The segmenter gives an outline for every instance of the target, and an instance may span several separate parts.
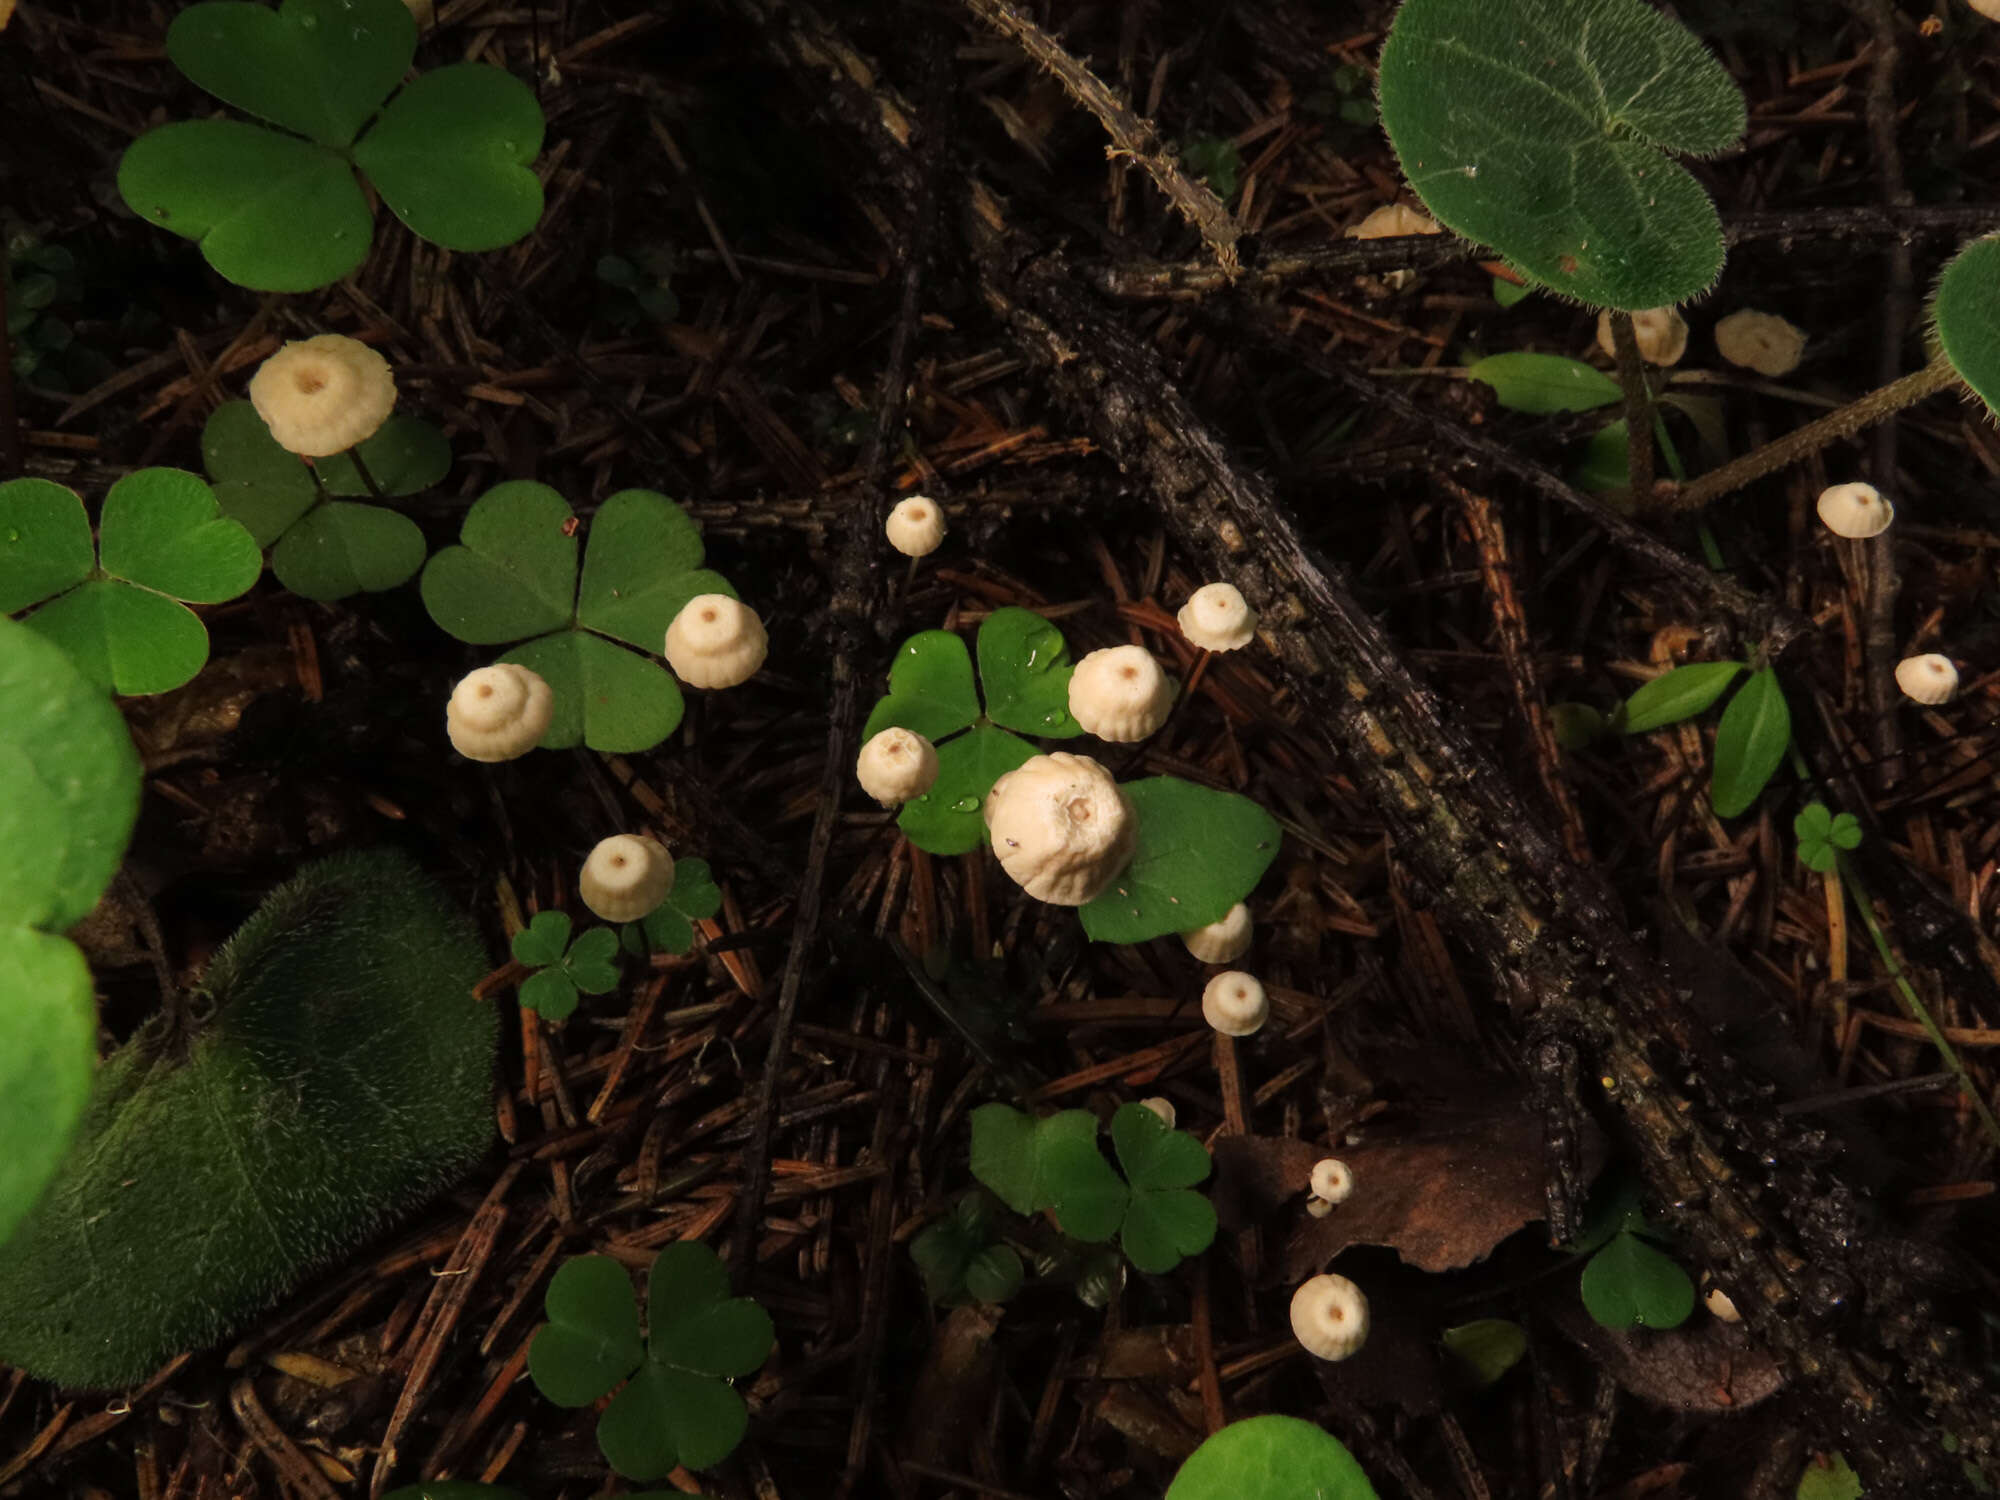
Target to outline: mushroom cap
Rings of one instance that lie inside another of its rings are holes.
[[[1269,1003],[1264,987],[1253,975],[1240,971],[1226,971],[1209,979],[1203,991],[1202,1008],[1204,1019],[1217,1032],[1234,1037],[1249,1036],[1262,1028],[1269,1016]]]
[[[935,748],[927,738],[906,728],[890,727],[870,738],[862,748],[856,763],[856,776],[863,790],[885,808],[899,805],[927,792],[937,780],[939,765]]]
[[[1635,339],[1642,361],[1657,366],[1672,366],[1684,356],[1688,341],[1688,326],[1678,310],[1672,307],[1661,307],[1631,313]],[[1616,359],[1616,348],[1611,325],[1612,313],[1608,308],[1600,312],[1597,325],[1597,344],[1608,357]]]
[[[677,677],[687,685],[705,690],[737,686],[757,673],[766,659],[768,644],[765,626],[752,608],[725,594],[702,594],[690,599],[670,624],[665,637],[664,653]]]
[[[1995,20],[2000,20],[2000,0],[1966,0],[1971,9],[1988,19]]]
[[[1327,1217],[1331,1212],[1334,1205],[1327,1201],[1317,1197],[1309,1196],[1306,1203],[1306,1210],[1309,1216],[1318,1219]]]
[[[1163,725],[1174,701],[1175,687],[1152,654],[1140,645],[1126,645],[1089,652],[1074,668],[1067,691],[1070,713],[1087,732],[1109,742],[1130,743],[1146,739]]]
[[[674,861],[664,845],[641,835],[619,834],[600,841],[587,857],[579,876],[580,894],[585,905],[604,921],[621,923],[638,920],[656,910],[666,899],[674,883]]]
[[[1253,933],[1252,919],[1246,904],[1238,901],[1225,915],[1214,922],[1181,933],[1181,938],[1191,954],[1203,963],[1218,964],[1232,962],[1250,949]]]
[[[946,532],[943,511],[936,501],[924,496],[910,496],[898,502],[892,509],[885,523],[887,538],[894,550],[911,557],[922,557],[936,550],[941,544]]]
[[[1894,674],[1899,689],[1907,697],[1920,704],[1931,706],[1947,703],[1956,695],[1959,682],[1957,670],[1950,658],[1937,652],[1907,657],[1897,663]]]
[[[262,363],[249,383],[248,396],[275,440],[286,450],[304,457],[325,457],[350,449],[378,431],[393,410],[397,391],[387,359],[369,346],[342,334],[324,334],[286,343]]]
[[[1807,340],[1804,332],[1782,317],[1750,309],[1741,309],[1719,320],[1713,330],[1718,351],[1727,362],[1773,378],[1791,373],[1800,363]]]
[[[1034,898],[1054,905],[1083,906],[1110,887],[1134,854],[1138,829],[1134,809],[1107,769],[1088,757],[1062,752],[1036,756],[996,780],[982,811],[992,847],[1006,873]]]
[[[1829,530],[1842,537],[1858,539],[1872,537],[1887,529],[1895,517],[1894,506],[1873,486],[1862,481],[1832,485],[1822,491],[1817,502],[1817,514]]]
[[[1309,1279],[1296,1290],[1290,1304],[1291,1327],[1300,1344],[1315,1357],[1330,1361],[1343,1360],[1358,1351],[1366,1341],[1370,1322],[1368,1301],[1358,1286],[1346,1278],[1329,1272]]]
[[[1741,1315],[1732,1300],[1720,1287],[1710,1286],[1705,1293],[1703,1299],[1704,1304],[1710,1313],[1720,1321],[1727,1324],[1735,1324],[1741,1322]]]
[[[1438,235],[1442,227],[1427,215],[1405,204],[1395,203],[1375,208],[1359,222],[1346,230],[1346,237],[1361,239],[1422,235]]]
[[[468,759],[490,763],[514,759],[534,748],[548,731],[552,718],[553,698],[549,684],[531,669],[505,662],[474,670],[455,686],[446,707],[447,733],[454,748]]]
[[[1234,585],[1217,581],[1199,587],[1178,613],[1177,620],[1184,637],[1193,645],[1211,651],[1230,651],[1246,645],[1254,635],[1258,616]]]
[[[1140,1105],[1156,1114],[1170,1130],[1177,1124],[1177,1111],[1171,1100],[1161,1096],[1154,1096],[1139,1100]]]
[[[1343,1202],[1353,1193],[1353,1172],[1342,1160],[1326,1157],[1315,1164],[1310,1175],[1310,1194],[1333,1205]]]

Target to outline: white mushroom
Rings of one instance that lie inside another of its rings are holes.
[[[1299,1287],[1291,1300],[1290,1311],[1293,1332],[1301,1345],[1315,1357],[1330,1361],[1346,1360],[1364,1345],[1369,1329],[1369,1306],[1365,1296],[1352,1280],[1330,1273],[1313,1277]]]
[[[396,397],[395,383],[386,358],[367,345],[341,334],[325,334],[287,343],[262,363],[247,387],[252,404],[279,445],[305,458],[331,456],[357,445],[379,430],[393,409]]]
[[[1139,1100],[1140,1104],[1160,1118],[1169,1129],[1173,1128],[1177,1121],[1177,1111],[1171,1100],[1160,1096],[1154,1096]]]
[[[674,882],[674,861],[666,848],[655,840],[638,835],[620,834],[599,841],[587,858],[578,877],[583,904],[605,921],[623,923],[637,920],[653,912],[666,900]]]
[[[1252,940],[1252,920],[1246,904],[1238,901],[1225,915],[1214,922],[1181,933],[1181,938],[1191,954],[1203,963],[1216,964],[1232,962],[1249,950]]]
[[[912,496],[902,500],[893,507],[886,522],[887,539],[895,550],[913,558],[928,555],[941,545],[946,529],[942,510],[935,500],[923,496]]]
[[[483,762],[499,762],[518,758],[537,746],[552,721],[553,695],[546,681],[533,671],[513,663],[500,663],[468,673],[455,687],[446,705],[447,733],[454,748],[468,759]]]
[[[1971,9],[1990,20],[2000,20],[2000,0],[1968,0]]]
[[[1663,307],[1631,312],[1635,341],[1642,361],[1657,366],[1671,366],[1682,358],[1688,342],[1688,326],[1675,307]],[[1600,312],[1597,327],[1597,344],[1607,356],[1616,359],[1616,347],[1612,332],[1612,312],[1608,309]]]
[[[1262,1028],[1269,1016],[1269,1003],[1263,986],[1254,976],[1240,971],[1226,971],[1209,980],[1203,991],[1202,1004],[1204,1019],[1217,1032],[1234,1037],[1248,1036]]]
[[[1838,536],[1857,539],[1872,537],[1887,529],[1894,517],[1894,507],[1874,486],[1863,482],[1851,482],[1831,486],[1822,491],[1817,502],[1817,512],[1823,523]]]
[[[1006,873],[1034,898],[1055,905],[1082,906],[1103,893],[1130,862],[1137,840],[1137,821],[1130,803],[1107,770],[1090,758],[1062,751],[1034,757],[997,779],[984,804],[983,815],[993,849]]]
[[[1217,581],[1198,588],[1178,613],[1177,620],[1184,637],[1196,647],[1211,651],[1230,651],[1246,645],[1254,635],[1258,618],[1240,592],[1231,584]]]
[[[1315,1164],[1310,1175],[1310,1192],[1313,1197],[1331,1204],[1338,1204],[1346,1201],[1353,1191],[1353,1175],[1350,1168],[1340,1159],[1325,1158]]]
[[[1749,309],[1742,309],[1719,320],[1713,329],[1718,351],[1726,361],[1772,378],[1789,374],[1800,365],[1807,339],[1804,332],[1780,316]]]
[[[1109,742],[1128,743],[1144,740],[1160,728],[1170,712],[1175,693],[1174,686],[1151,653],[1136,644],[1091,651],[1075,667],[1067,690],[1070,713],[1087,732]]]
[[[666,632],[664,654],[681,682],[696,688],[718,689],[736,686],[752,677],[765,661],[768,645],[765,629],[756,613],[738,600],[722,594],[706,594],[693,597],[674,618]]]
[[[1741,1322],[1741,1314],[1727,1294],[1720,1287],[1710,1286],[1705,1294],[1703,1300],[1706,1307],[1714,1317],[1725,1324],[1735,1324]]]
[[[1359,222],[1345,230],[1346,237],[1361,239],[1441,234],[1441,225],[1423,213],[1400,202],[1375,208]]]
[[[937,779],[939,768],[937,753],[929,739],[905,728],[891,726],[870,738],[860,751],[855,772],[863,790],[885,808],[897,806],[927,792]]]
[[[1309,1216],[1318,1219],[1325,1217],[1332,1212],[1333,1204],[1323,1199],[1309,1196],[1306,1205],[1306,1210]]]
[[[1894,672],[1896,683],[1903,694],[1917,703],[1929,706],[1941,705],[1954,698],[1958,687],[1958,672],[1949,657],[1936,653],[1928,653],[1902,659],[1897,665]]]

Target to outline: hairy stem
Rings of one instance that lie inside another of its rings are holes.
[[[1627,430],[1628,484],[1633,506],[1642,510],[1650,505],[1653,486],[1651,399],[1630,313],[1624,310],[1611,310],[1610,321]]]

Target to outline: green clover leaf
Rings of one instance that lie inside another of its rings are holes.
[[[938,746],[938,777],[929,791],[903,805],[897,824],[912,843],[934,855],[968,854],[984,846],[987,837],[982,807],[995,781],[1039,753],[1035,746],[1003,730],[981,725]]]
[[[721,910],[723,897],[706,860],[694,858],[675,861],[674,882],[665,901],[640,921],[626,925],[621,932],[621,942],[626,951],[640,958],[653,951],[682,956],[692,950],[695,935],[693,922],[711,919]]]
[[[990,1199],[977,1189],[961,1196],[954,1208],[931,1223],[911,1241],[909,1254],[924,1280],[926,1294],[933,1302],[952,1303],[968,1300],[991,1303],[1004,1302],[1020,1289],[1026,1274],[1018,1253],[997,1239]]]
[[[1150,1107],[1130,1102],[1119,1109],[1111,1122],[1111,1133],[1119,1164],[1132,1188],[1120,1232],[1120,1244],[1136,1269],[1151,1274],[1165,1274],[1184,1258],[1203,1252],[1213,1241],[1217,1227],[1216,1211],[1208,1198],[1190,1189],[1210,1175],[1210,1155],[1191,1134],[1171,1128]]]
[[[637,1305],[629,1275],[621,1263],[607,1256],[585,1255],[568,1260],[553,1277],[544,1301],[548,1323],[537,1332],[529,1348],[528,1369],[533,1382],[545,1397],[561,1407],[586,1407],[608,1393],[637,1368],[644,1355]]]
[[[461,544],[438,551],[424,568],[420,588],[428,612],[445,631],[474,645],[522,642],[499,658],[537,671],[551,686],[554,700],[552,726],[541,742],[544,749],[583,745],[609,753],[630,753],[652,748],[677,728],[685,708],[677,683],[655,660],[673,616],[694,594],[735,592],[721,576],[703,569],[700,536],[679,506],[651,490],[623,490],[607,498],[592,523],[579,574],[576,515],[557,492],[536,482],[510,480],[475,501],[462,526]]]
[[[576,1009],[581,993],[600,994],[616,989],[620,976],[617,962],[619,935],[612,927],[591,927],[571,941],[571,918],[564,912],[548,911],[538,913],[512,941],[512,955],[519,962],[538,969],[520,984],[519,1003],[551,1022],[563,1021]]]
[[[999,726],[1044,738],[1071,738],[1083,732],[1068,710],[1068,686],[1074,670],[1062,632],[1039,615],[1021,608],[1006,607],[993,611],[981,625],[977,637],[977,654],[988,719]]]
[[[971,657],[962,639],[951,631],[933,630],[919,633],[904,643],[890,669],[888,694],[876,703],[863,728],[864,741],[891,727],[903,727],[937,743],[977,722],[980,712]]]
[[[216,603],[236,597],[252,587],[262,567],[256,543],[240,524],[222,517],[213,491],[197,476],[172,468],[148,468],[122,477],[108,491],[100,520],[97,566],[90,565],[88,518],[76,493],[37,479],[0,483],[0,604],[13,611],[40,604],[24,623],[63,648],[86,676],[106,690],[128,695],[163,693],[193,678],[208,658],[208,635],[201,621],[183,602]]]
[[[545,123],[531,89],[497,67],[463,63],[446,66],[401,87],[417,46],[417,26],[398,0],[286,0],[276,11],[239,0],[205,0],[177,16],[166,37],[169,57],[186,76],[211,94],[278,129],[227,119],[166,124],[137,139],[121,159],[117,181],[128,206],[150,222],[197,241],[211,266],[237,284],[266,291],[305,291],[329,284],[357,268],[367,256],[374,224],[357,168],[398,218],[421,236],[449,249],[480,252],[511,243],[531,231],[540,217],[544,195],[530,165],[541,148]]]
[[[1811,870],[1824,873],[1836,869],[1840,851],[1857,848],[1862,838],[1862,829],[1857,819],[1850,813],[1832,814],[1825,804],[1816,801],[1809,804],[1796,815],[1793,826],[1800,860]]]
[[[1462,236],[1492,245],[1516,268],[1551,290],[1587,303],[1636,311],[1682,301],[1713,285],[1725,254],[1719,219],[1700,183],[1664,152],[1711,156],[1736,142],[1746,125],[1745,101],[1728,73],[1691,33],[1638,0],[1404,0],[1380,59],[1380,114],[1407,179],[1435,218]]]
[[[1094,940],[1131,943],[1216,922],[1252,890],[1277,854],[1282,832],[1276,821],[1251,799],[1170,777],[1156,777],[1124,785],[1140,830],[1132,862],[1109,890],[1080,909],[1084,930]]]
[[[1622,1329],[1637,1323],[1657,1330],[1678,1327],[1692,1313],[1696,1290],[1684,1269],[1633,1231],[1621,1230],[1593,1255],[1585,1267],[1580,1285],[1583,1301],[1592,1318],[1605,1328]]]

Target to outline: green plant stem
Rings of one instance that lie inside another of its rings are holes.
[[[1839,857],[1837,868],[1854,898],[1854,906],[1894,984],[1907,1015],[1921,1026],[1977,1115],[1990,1139],[2000,1145],[2000,1121],[1976,1086],[1959,1057],[1906,976],[1874,914],[1872,899],[1852,861]]]
[[[348,450],[347,455],[371,496],[378,501],[386,500],[385,494],[373,477],[362,458],[358,446]]]
[[[1653,445],[1652,400],[1629,311],[1613,310],[1610,321],[1627,430],[1628,484],[1634,507],[1642,511],[1650,506],[1653,486]]]
[[[1674,510],[1692,510],[1739,489],[1754,480],[1797,463],[1835,441],[1849,437],[1956,383],[1959,378],[1950,361],[1940,354],[1921,370],[1877,389],[1855,401],[1684,486],[1673,493],[1668,502]]]

